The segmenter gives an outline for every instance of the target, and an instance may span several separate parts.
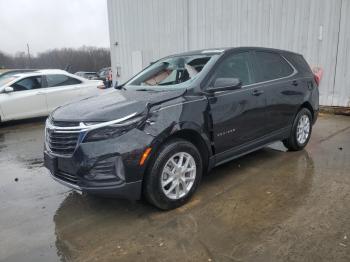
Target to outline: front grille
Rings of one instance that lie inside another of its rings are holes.
[[[47,129],[46,135],[47,145],[50,151],[55,154],[62,155],[72,155],[77,145],[79,137],[79,132],[61,132],[50,129]]]
[[[72,127],[79,126],[80,123],[79,122],[63,121],[52,121],[52,125],[53,125],[57,127]]]
[[[74,184],[77,184],[78,180],[76,176],[62,171],[60,170],[58,170],[54,175],[55,177],[64,181],[67,182]]]

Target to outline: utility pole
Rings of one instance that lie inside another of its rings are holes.
[[[31,59],[29,45],[27,42],[27,48],[28,60],[29,68],[31,68]]]

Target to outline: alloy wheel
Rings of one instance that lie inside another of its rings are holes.
[[[186,196],[193,186],[196,176],[196,163],[193,157],[189,153],[183,152],[179,152],[170,157],[166,163],[163,169],[161,177],[161,186],[164,193],[169,199],[176,200]]]
[[[296,133],[298,143],[300,144],[304,144],[307,140],[309,136],[310,132],[310,120],[308,116],[306,115],[302,115],[299,120],[298,122],[297,129],[297,135]]]

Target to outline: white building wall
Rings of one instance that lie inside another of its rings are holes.
[[[132,76],[132,53],[135,51],[141,51],[142,57],[142,63],[144,67],[154,60],[173,53],[180,52],[188,49],[188,43],[186,31],[188,27],[187,14],[186,10],[187,0],[177,0],[173,1],[169,0],[115,0],[108,1],[108,14],[109,18],[112,66],[114,70],[120,66],[120,81],[125,81]],[[118,41],[118,45],[114,44]]]
[[[337,105],[350,107],[350,0],[343,0],[342,2],[340,26],[339,42],[337,60],[335,79],[333,93],[331,93],[332,100],[332,104]]]
[[[147,66],[150,62],[170,54],[190,50],[214,47],[241,46],[264,46],[291,50],[303,54],[310,65],[320,65],[324,70],[324,74],[320,88],[320,101],[321,105],[350,106],[350,90],[349,75],[350,57],[349,53],[350,21],[350,0],[108,0],[108,7],[111,45],[112,65],[115,72],[118,67],[120,74],[119,81],[123,82],[131,76],[133,71],[132,58],[134,52],[141,52],[143,67]]]

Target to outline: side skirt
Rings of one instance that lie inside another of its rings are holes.
[[[291,126],[281,129],[270,134],[262,137],[253,141],[226,151],[222,152],[211,157],[209,166],[212,168],[225,163],[242,156],[258,150],[263,148],[275,142],[288,138],[291,130]]]

